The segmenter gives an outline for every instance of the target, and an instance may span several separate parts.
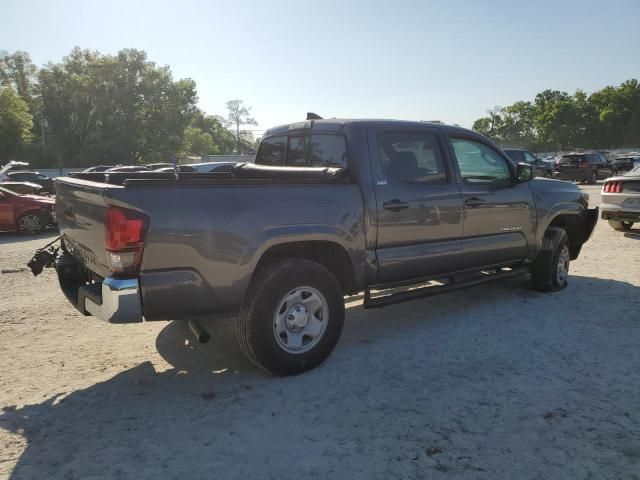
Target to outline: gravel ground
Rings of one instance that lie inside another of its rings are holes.
[[[363,311],[357,298],[349,300],[344,335],[330,359],[313,372],[290,378],[269,377],[245,360],[235,342],[232,320],[207,321],[214,340],[206,345],[194,345],[182,322],[116,326],[81,316],[64,300],[51,270],[34,279],[26,270],[0,274],[0,368],[0,479],[197,478],[274,478],[561,479],[640,479],[640,317],[640,229],[623,235],[601,221],[578,261],[573,262],[568,289],[548,296],[529,290],[527,279],[506,280],[463,291],[377,310]],[[32,238],[0,233],[0,268],[17,271],[51,235]],[[597,187],[585,187],[598,203]]]

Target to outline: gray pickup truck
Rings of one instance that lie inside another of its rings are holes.
[[[575,259],[595,226],[597,211],[588,209],[588,198],[573,183],[533,178],[530,165],[513,163],[492,141],[470,130],[445,125],[405,121],[317,119],[268,129],[257,153],[256,164],[240,164],[225,173],[89,173],[56,179],[56,210],[63,248],[55,263],[62,291],[79,311],[113,323],[189,319],[197,315],[232,314],[237,316],[237,338],[244,352],[256,364],[278,375],[295,374],[314,368],[330,355],[340,336],[345,313],[344,297],[364,291],[364,308],[380,307],[520,274],[530,274],[535,290],[554,291],[565,288],[570,260]]]

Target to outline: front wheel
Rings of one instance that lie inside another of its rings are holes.
[[[632,228],[633,224],[633,222],[627,221],[621,221],[609,220],[608,222],[609,224],[614,230],[619,231],[628,231]]]
[[[535,260],[531,266],[532,282],[533,287],[537,290],[545,292],[557,291],[566,287],[569,270],[570,256],[567,233],[563,228],[557,227],[549,227],[545,233],[541,248]]]
[[[344,301],[339,282],[331,272],[320,264],[304,259],[291,259],[269,265],[259,272],[251,284],[236,324],[236,333],[240,346],[249,359],[259,366],[276,375],[293,375],[313,369],[322,363],[330,354],[336,345],[342,331],[344,319]]]
[[[45,215],[37,212],[27,212],[18,219],[17,223],[18,231],[24,234],[36,234],[44,230],[49,222]]]

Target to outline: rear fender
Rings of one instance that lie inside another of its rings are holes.
[[[241,258],[239,267],[242,272],[242,290],[246,289],[261,258],[270,248],[287,243],[311,241],[324,241],[334,243],[344,248],[352,264],[356,285],[363,285],[363,277],[365,269],[365,253],[364,236],[358,235],[358,241],[347,231],[341,227],[323,224],[308,224],[306,225],[287,225],[268,228],[257,233],[250,241]]]

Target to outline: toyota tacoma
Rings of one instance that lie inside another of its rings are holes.
[[[344,297],[364,291],[364,308],[376,308],[462,288],[496,279],[529,273],[534,289],[553,292],[566,287],[570,261],[576,258],[597,222],[597,209],[588,210],[588,197],[569,182],[532,177],[532,166],[514,162],[485,136],[459,127],[409,121],[320,119],[312,114],[308,120],[267,130],[253,164],[239,164],[222,173],[138,172],[83,173],[56,179],[56,212],[62,239],[61,252],[54,261],[62,291],[80,312],[114,323],[190,319],[197,315],[231,314],[237,316],[237,338],[245,354],[260,367],[279,375],[296,374],[316,367],[328,357],[341,335],[345,313]]]

